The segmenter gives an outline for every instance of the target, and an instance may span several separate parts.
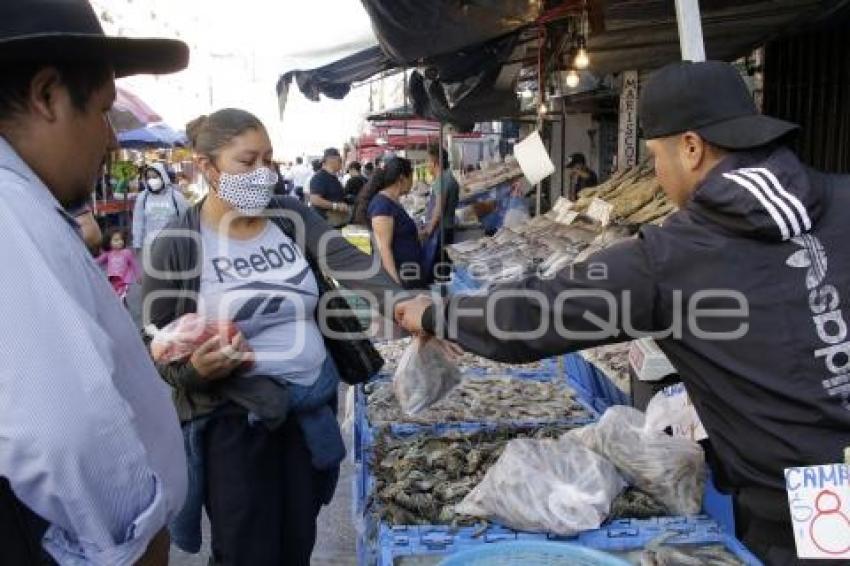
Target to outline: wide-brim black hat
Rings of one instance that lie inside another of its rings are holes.
[[[189,53],[187,45],[181,41],[168,39],[131,38],[106,36],[94,11],[87,0],[1,0],[0,5],[0,63],[33,61],[52,63],[75,62],[105,62],[111,65],[117,77],[139,74],[165,74],[182,70],[188,65]]]

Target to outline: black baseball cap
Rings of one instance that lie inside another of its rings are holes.
[[[798,129],[799,125],[760,114],[746,85],[737,70],[730,64],[718,61],[692,62],[685,61],[668,65],[655,72],[642,90],[639,106],[639,114],[644,139],[654,139],[694,131],[711,144],[727,149],[740,150],[761,147],[779,139]]]
[[[42,63],[105,61],[113,68],[116,78],[142,73],[161,74],[179,71],[187,66],[189,58],[189,47],[181,41],[166,39],[111,37],[105,34],[93,9],[87,0],[0,0],[0,62],[25,62]]]
[[[577,165],[582,164],[582,165],[586,164],[586,158],[584,154],[580,153],[573,153],[570,157],[568,164],[567,162],[566,168],[571,168]]]

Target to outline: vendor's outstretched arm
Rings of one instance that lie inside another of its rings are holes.
[[[471,352],[499,361],[521,363],[608,343],[620,342],[634,338],[635,331],[653,331],[657,288],[652,273],[651,265],[640,240],[631,240],[597,253],[585,262],[567,267],[550,279],[531,277],[516,283],[496,286],[485,295],[459,295],[451,297],[443,304],[428,304],[422,298],[396,307],[396,319],[409,331],[422,331],[452,340]]]

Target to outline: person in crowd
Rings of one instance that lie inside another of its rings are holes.
[[[286,196],[289,194],[288,185],[285,174],[281,172],[281,167],[280,163],[276,162],[273,165],[274,172],[277,176],[277,180],[275,184],[274,190],[274,194],[278,196]]]
[[[581,190],[598,185],[598,176],[593,170],[588,167],[585,155],[581,153],[575,153],[570,156],[569,161],[566,166],[570,176],[569,193],[569,199],[573,201],[578,199]]]
[[[385,271],[396,281],[408,289],[421,288],[423,278],[421,266],[421,252],[416,223],[399,203],[401,196],[409,192],[412,186],[413,169],[409,160],[403,158],[395,157],[386,162],[384,168],[376,172],[374,186],[378,191],[368,205],[367,214],[374,236],[374,240]]]
[[[102,246],[103,252],[96,259],[96,263],[105,268],[107,277],[115,292],[120,298],[124,298],[130,285],[141,280],[142,271],[132,250],[125,247],[127,240],[125,231],[120,228],[113,228],[107,234]]]
[[[454,338],[465,349],[502,361],[527,361],[654,332],[661,348],[678,369],[718,457],[708,461],[719,484],[736,494],[739,536],[767,564],[795,564],[796,560],[784,469],[844,461],[844,450],[850,443],[850,397],[844,384],[848,365],[846,315],[840,306],[850,285],[850,258],[842,249],[850,234],[844,211],[850,206],[850,177],[825,174],[806,168],[783,142],[798,126],[760,114],[737,70],[726,62],[675,63],[656,71],[642,91],[639,114],[660,185],[679,209],[661,227],[646,226],[639,237],[612,246],[546,280],[531,276],[520,283],[495,286],[490,293],[507,292],[484,320],[477,316],[454,317],[452,313],[484,312],[488,296],[459,296],[435,307],[428,298],[402,304],[395,313],[408,331],[439,333],[447,316],[453,318]],[[551,300],[565,292],[574,294],[557,308],[541,308],[541,294]],[[546,332],[534,340],[518,337],[516,332],[544,328]]]
[[[375,168],[373,163],[369,162],[367,162],[363,167],[363,175],[366,179],[368,181],[372,176],[374,172]]]
[[[116,96],[115,78],[141,73],[167,74],[187,67],[188,48],[180,41],[107,37],[88,1],[4,0],[0,6],[0,219],[5,240],[0,249],[0,291],[0,332],[5,360],[0,375],[0,564],[22,566],[53,564],[167,564],[169,547],[165,524],[181,506],[186,492],[186,463],[178,424],[167,388],[161,382],[138,333],[84,244],[77,222],[67,212],[89,200],[106,153],[119,148],[107,116]]]
[[[383,178],[378,176],[378,173],[383,170],[378,169],[360,189],[354,200],[351,223],[358,226],[366,227],[371,229],[371,224],[367,215],[368,207],[372,200],[380,189],[380,184]]]
[[[295,195],[300,201],[304,201],[305,191],[309,189],[309,183],[313,173],[311,167],[305,164],[303,157],[297,157],[295,164],[291,172]]]
[[[386,291],[403,291],[382,269],[372,269],[374,260],[345,241],[316,212],[293,199],[272,196],[276,176],[272,169],[272,147],[265,126],[249,112],[226,108],[193,122],[186,127],[197,164],[211,187],[208,197],[169,225],[189,236],[161,237],[154,241],[151,258],[155,272],[144,275],[143,292],[150,309],[145,313],[146,323],[161,328],[188,313],[235,323],[240,332],[223,347],[217,337],[199,347],[187,361],[158,365],[163,379],[173,387],[177,411],[183,424],[190,461],[190,505],[202,497],[212,528],[212,561],[217,564],[308,565],[316,536],[316,520],[321,506],[331,500],[344,450],[335,416],[338,374],[317,322],[321,267],[343,286],[371,292],[380,300]],[[200,510],[196,508],[193,517],[171,525],[175,540],[198,544]],[[253,365],[245,366],[246,350],[253,352]]]
[[[176,185],[171,184],[164,164],[157,162],[145,168],[142,173],[143,184],[144,190],[137,196],[133,214],[132,237],[133,244],[137,252],[150,243],[156,236],[172,219],[186,211],[189,205],[186,199]]]
[[[437,146],[431,146],[428,150],[428,165],[434,180],[431,187],[431,195],[426,210],[427,221],[421,232],[421,239],[427,239],[439,229],[442,236],[442,242],[443,246],[453,243],[454,237],[455,213],[459,197],[459,186],[449,166],[448,155]]]
[[[334,226],[342,226],[350,220],[350,208],[344,200],[345,194],[342,184],[337,176],[342,166],[341,158],[338,149],[330,148],[325,150],[320,169],[315,173],[310,182],[310,202],[312,206],[322,217],[326,219]]]
[[[376,157],[374,161],[374,170],[379,170],[383,168],[384,164],[384,158],[382,157]]]
[[[355,160],[349,165],[348,170],[349,178],[344,184],[344,193],[347,200],[353,202],[356,197],[359,193],[361,188],[366,184],[367,180],[361,173],[361,164]]]
[[[420,231],[420,239],[426,243],[426,250],[423,254],[423,268],[426,273],[426,282],[439,277],[437,263],[447,264],[449,260],[444,248],[454,242],[455,214],[459,198],[459,186],[450,168],[447,153],[438,146],[429,146],[428,153],[428,165],[434,180],[431,186],[431,193],[429,201],[426,207],[426,220],[425,225]]]

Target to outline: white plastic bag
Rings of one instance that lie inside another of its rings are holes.
[[[650,401],[646,409],[646,422],[645,429],[661,432],[669,430],[673,436],[686,438],[698,442],[707,438],[707,434],[683,384],[680,383],[666,387],[657,393]]]
[[[700,512],[705,479],[705,464],[703,449],[693,441],[682,438],[675,438],[666,434],[647,429],[643,413],[631,407],[615,406],[608,409],[598,422],[569,432],[564,436],[572,437],[612,462],[629,483],[655,498],[676,515],[692,515]]]
[[[437,338],[416,337],[407,348],[399,361],[393,380],[393,388],[402,410],[408,415],[412,416],[426,409],[446,396],[451,389],[461,381],[459,369],[446,356],[445,349],[439,346]]]
[[[612,502],[627,485],[612,464],[574,440],[563,436],[560,440],[515,439],[509,442],[500,458],[487,472],[480,484],[473,489],[455,509],[459,513],[497,521],[509,527],[523,531],[548,532],[564,536],[571,536],[581,531],[598,528],[608,516]]]

